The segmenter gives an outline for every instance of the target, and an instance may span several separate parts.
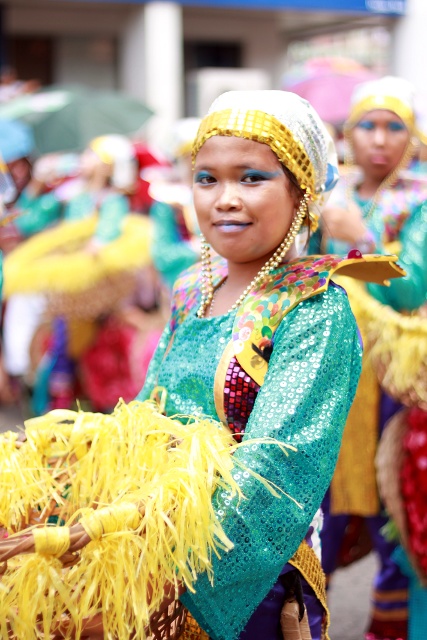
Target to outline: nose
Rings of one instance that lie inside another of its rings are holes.
[[[378,146],[384,146],[384,145],[386,141],[386,131],[384,127],[377,126],[374,130],[374,143]]]
[[[237,184],[230,181],[223,184],[218,194],[216,202],[216,206],[218,210],[224,211],[235,210],[239,210],[242,205]]]

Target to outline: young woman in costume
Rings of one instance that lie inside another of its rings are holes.
[[[330,275],[340,267],[373,278],[372,266],[387,258],[361,258],[359,251],[347,257],[299,258],[294,242],[301,229],[315,222],[315,212],[337,179],[336,157],[331,139],[311,105],[293,94],[280,91],[235,91],[219,96],[202,122],[193,147],[194,173],[194,200],[202,238],[202,264],[193,266],[179,278],[174,287],[171,317],[154,356],[139,400],[159,397],[167,415],[203,414],[226,423],[237,439],[271,436],[297,448],[286,460],[276,447],[262,444],[240,449],[235,455],[256,472],[286,490],[295,501],[285,498],[279,501],[243,473],[237,475],[246,499],[238,504],[225,493],[216,492],[213,501],[226,532],[235,545],[233,551],[213,560],[214,584],[204,575],[198,576],[195,593],[184,593],[181,598],[202,627],[214,640],[279,640],[282,636],[280,621],[284,600],[302,584],[313,639],[326,638],[324,582],[316,551],[319,519],[316,515],[336,463],[342,431],[360,373],[361,351],[356,325],[344,291],[330,283]],[[210,246],[220,257],[210,259]]]
[[[427,272],[426,235],[422,230],[427,194],[427,183],[403,172],[415,151],[420,136],[414,104],[413,86],[400,78],[387,77],[363,85],[356,90],[345,132],[351,159],[358,168],[349,169],[337,187],[325,210],[320,230],[312,239],[310,251],[332,251],[343,254],[353,247],[366,251],[400,253],[399,263],[407,270],[407,277],[391,282],[389,288],[370,283],[367,288],[345,283],[366,347],[371,343],[368,325],[377,306],[374,298],[399,310],[413,311],[425,300]],[[371,362],[369,349],[365,349],[364,365],[355,400],[348,418],[336,471],[332,482],[322,534],[323,567],[328,576],[332,573],[340,560],[345,563],[354,556],[355,549],[350,541],[352,528],[367,527],[371,541],[380,559],[380,569],[375,580],[371,616],[366,637],[370,640],[407,638],[407,581],[392,558],[394,544],[385,540],[381,530],[387,520],[379,500],[376,482],[375,459],[379,435],[388,419],[399,406],[380,390]],[[377,319],[385,323],[388,314],[382,313]],[[405,250],[400,252],[402,242]]]

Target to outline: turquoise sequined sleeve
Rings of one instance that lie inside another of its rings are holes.
[[[29,237],[43,230],[55,222],[60,220],[62,212],[62,205],[53,192],[36,197],[31,197],[25,189],[18,199],[15,205],[15,209],[20,212],[14,221],[14,223],[20,234],[25,237]]]
[[[195,263],[199,258],[197,254],[188,242],[182,240],[179,235],[175,217],[175,212],[172,206],[166,203],[160,202],[155,202],[150,210],[150,217],[154,223],[154,232],[152,246],[152,256],[154,265],[169,288],[173,288],[173,285],[180,273]]]
[[[107,244],[115,240],[121,235],[124,218],[129,212],[129,204],[127,199],[124,195],[118,194],[111,194],[105,198],[100,207],[99,212],[99,219],[94,237],[101,244]]]
[[[361,351],[356,325],[345,292],[331,285],[327,292],[301,303],[285,317],[276,333],[273,351],[265,381],[260,390],[248,423],[244,439],[270,436],[297,448],[286,457],[275,445],[252,445],[240,448],[235,455],[243,464],[280,487],[301,504],[301,509],[289,497],[276,498],[247,473],[236,469],[235,474],[246,498],[239,504],[225,493],[215,493],[214,503],[227,534],[236,547],[220,559],[213,557],[214,577],[213,587],[205,574],[198,576],[195,594],[185,593],[181,599],[214,640],[235,640],[256,608],[275,582],[282,568],[292,556],[303,539],[330,483],[338,454],[343,429],[355,392],[361,368]]]
[[[427,203],[424,203],[413,212],[404,226],[400,238],[402,248],[399,258],[399,263],[407,273],[407,277],[392,279],[389,287],[373,284],[368,284],[368,289],[372,296],[382,303],[392,306],[397,311],[406,310],[411,311],[423,305],[427,299]]]

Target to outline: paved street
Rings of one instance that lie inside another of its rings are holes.
[[[368,616],[370,587],[376,564],[372,554],[350,567],[337,571],[332,583],[329,602],[332,623],[330,633],[331,640],[363,640],[363,634]],[[0,411],[0,432],[22,424],[22,415],[18,407],[2,407]]]
[[[337,571],[332,584],[329,602],[332,623],[330,633],[331,640],[362,640],[369,612],[369,600],[372,581],[376,568],[376,561],[374,555],[370,555],[351,566]]]
[[[21,411],[18,405],[14,405],[6,406],[2,405],[0,408],[0,433],[5,431],[14,429],[17,426],[23,426],[23,419]]]

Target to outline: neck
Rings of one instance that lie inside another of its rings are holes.
[[[369,199],[373,198],[380,187],[384,181],[384,179],[378,179],[370,177],[365,177],[362,182],[359,186],[357,190],[359,195],[362,199]]]
[[[243,290],[256,276],[265,264],[268,258],[265,257],[257,261],[248,263],[236,263],[231,261],[227,261],[228,269],[228,274],[227,278],[229,287],[232,286]],[[286,255],[282,265],[297,258],[297,254],[294,244]]]

